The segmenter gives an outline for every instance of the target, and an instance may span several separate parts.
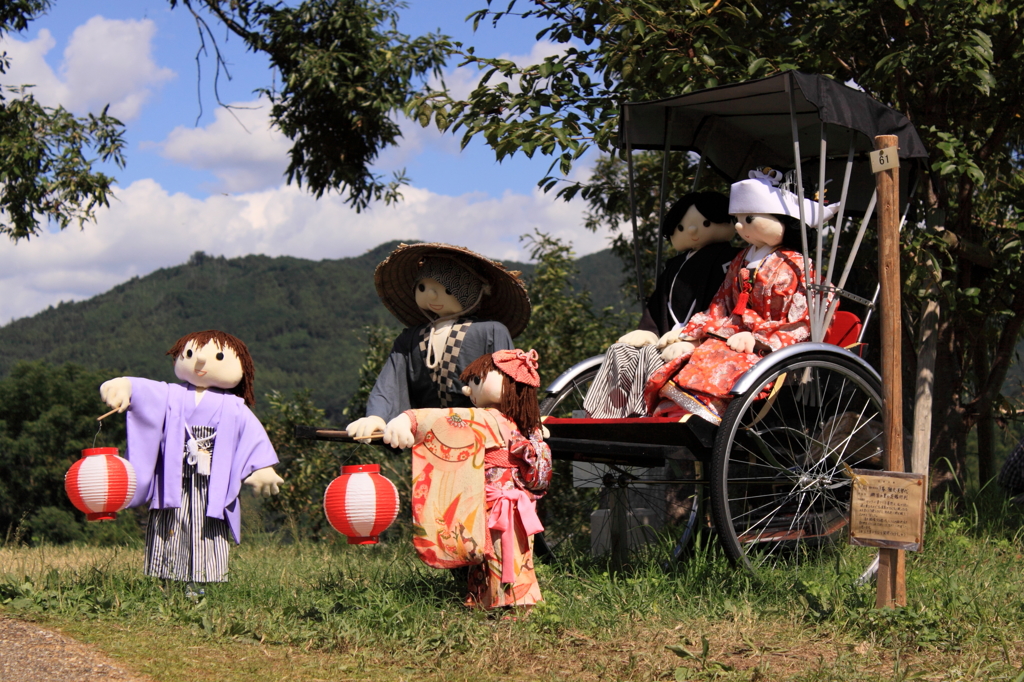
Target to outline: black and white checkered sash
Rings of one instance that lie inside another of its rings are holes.
[[[466,319],[452,325],[439,362],[436,368],[428,368],[432,379],[437,389],[441,407],[450,407],[450,395],[456,391],[454,383],[458,376],[457,359],[469,327],[473,323]],[[429,334],[432,328],[429,324],[421,333],[419,347],[425,359],[428,355]]]

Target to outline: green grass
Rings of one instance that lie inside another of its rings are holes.
[[[505,621],[464,609],[449,574],[423,566],[402,539],[375,547],[350,547],[341,543],[280,545],[273,536],[252,534],[232,554],[230,583],[207,585],[205,598],[189,600],[182,586],[142,576],[142,548],[45,547],[0,549],[0,613],[54,627],[97,646],[126,666],[159,680],[346,679],[496,680],[501,678],[587,680],[963,680],[980,679],[1024,681],[1024,592],[1021,588],[1024,545],[1020,514],[1006,507],[969,507],[970,514],[937,513],[930,516],[924,552],[908,555],[908,608],[875,611],[873,586],[855,587],[831,565],[751,576],[732,568],[713,545],[699,548],[694,557],[667,570],[662,567],[663,547],[636,558],[626,572],[610,575],[603,563],[580,556],[538,569],[545,600],[525,621]]]

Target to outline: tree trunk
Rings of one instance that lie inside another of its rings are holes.
[[[931,499],[936,502],[943,500],[947,492],[962,501],[964,492],[963,483],[966,470],[966,413],[959,403],[961,370],[955,352],[955,332],[953,322],[947,318],[939,323],[939,340],[936,366],[942,369],[935,374],[932,422],[932,440],[930,462]]]
[[[933,287],[931,294],[934,298],[924,302],[920,323],[920,332],[918,342],[917,370],[913,430],[912,462],[911,472],[929,474],[929,455],[931,443],[931,436],[936,355],[938,348],[938,328],[940,308],[937,298],[939,294],[937,287]]]

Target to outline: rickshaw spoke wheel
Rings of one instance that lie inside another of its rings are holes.
[[[789,567],[801,571],[838,570],[854,580],[863,579],[876,553],[873,549],[849,546],[848,527],[852,468],[881,469],[883,440],[881,389],[876,379],[854,360],[826,354],[809,354],[767,374],[752,389],[730,402],[715,440],[711,472],[711,499],[714,521],[727,556],[751,571]],[[766,401],[775,381],[784,384]]]

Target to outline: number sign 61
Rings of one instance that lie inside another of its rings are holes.
[[[874,150],[869,154],[871,162],[872,172],[876,173],[897,168],[899,167],[898,147],[892,146],[878,150]]]

